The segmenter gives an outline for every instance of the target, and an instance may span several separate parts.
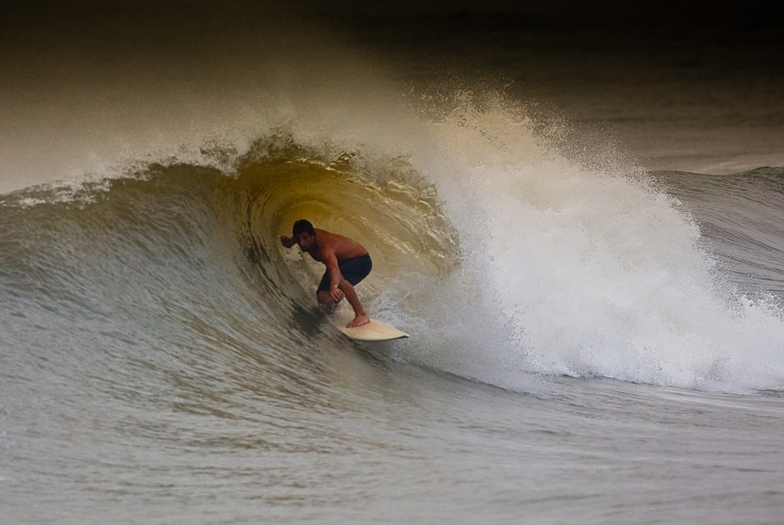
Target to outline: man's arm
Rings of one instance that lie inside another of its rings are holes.
[[[284,247],[289,249],[292,248],[295,243],[295,242],[294,238],[290,237],[282,236],[280,238],[281,242]]]
[[[334,253],[329,252],[324,254],[323,255],[323,261],[330,273],[330,294],[335,301],[338,302],[343,299],[345,295],[342,290],[340,290],[339,286],[342,279],[342,275],[339,269],[338,261]]]

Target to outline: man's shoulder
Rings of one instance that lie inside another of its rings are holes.
[[[317,230],[316,243],[320,250],[330,250],[334,251],[336,243],[339,241],[339,236],[330,232],[323,230]]]

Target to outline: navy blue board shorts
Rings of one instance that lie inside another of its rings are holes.
[[[343,277],[353,286],[362,281],[370,272],[372,268],[372,261],[369,254],[345,260],[338,263],[339,269]],[[317,292],[330,290],[331,278],[328,268],[320,282]]]

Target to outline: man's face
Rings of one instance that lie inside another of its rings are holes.
[[[302,250],[307,251],[311,249],[314,245],[315,241],[315,236],[311,236],[308,232],[302,232],[294,237],[296,242]]]

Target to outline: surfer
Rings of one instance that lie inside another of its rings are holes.
[[[313,258],[327,266],[317,290],[317,300],[323,305],[335,305],[345,297],[354,310],[355,318],[346,326],[350,328],[369,324],[370,319],[364,310],[353,287],[364,279],[371,271],[372,263],[369,253],[363,246],[348,237],[314,228],[310,222],[303,219],[295,222],[293,228],[293,237],[280,236],[283,247],[290,248],[296,244]]]

